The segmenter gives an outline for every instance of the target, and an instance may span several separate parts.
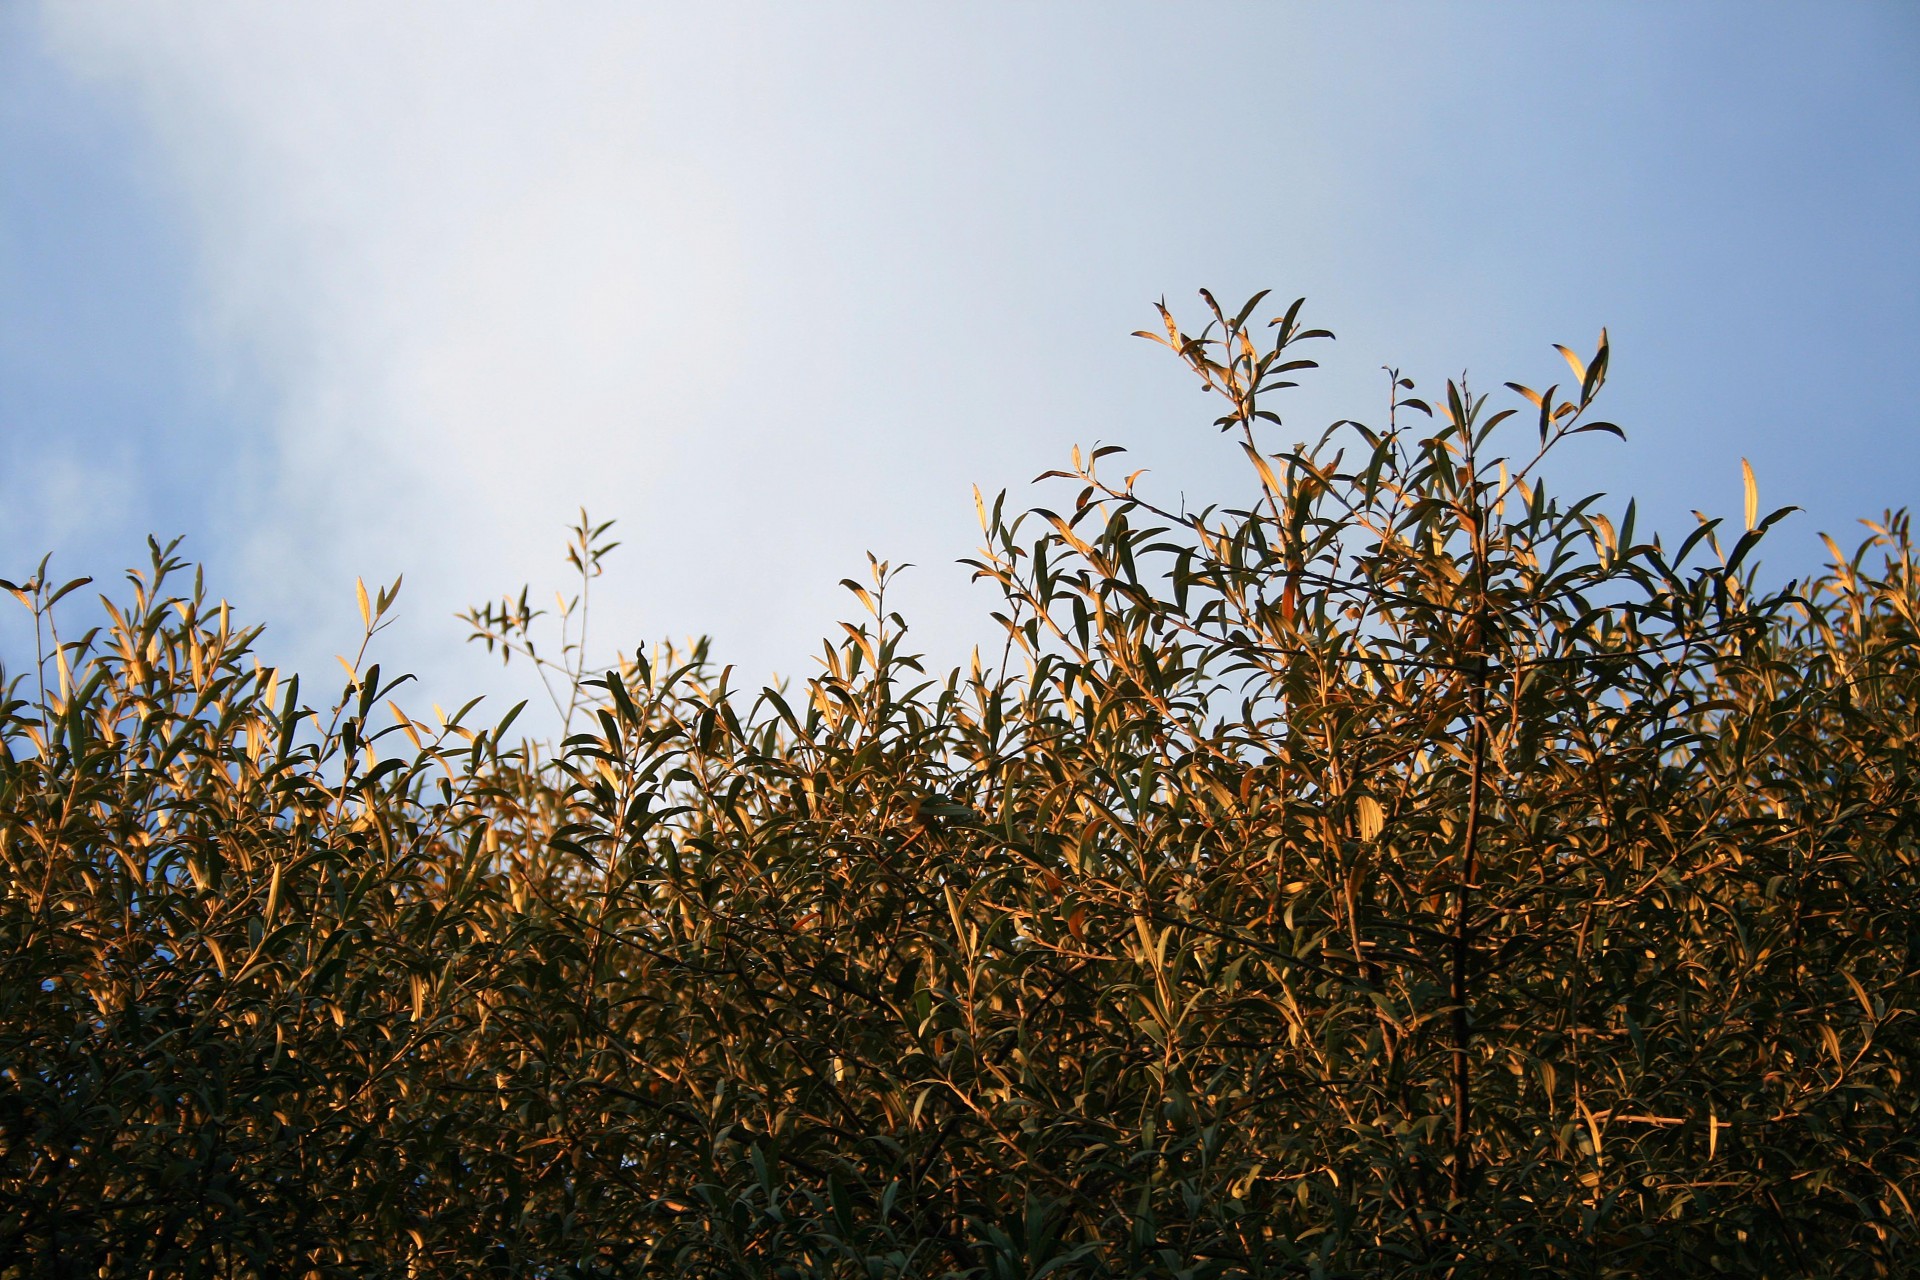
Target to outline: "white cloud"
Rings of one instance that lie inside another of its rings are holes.
[[[578,505],[637,507],[710,405],[732,354],[715,337],[740,305],[741,258],[726,191],[650,123],[646,25],[624,8],[365,4],[50,6],[43,14],[53,48],[81,71],[132,94],[154,132],[200,235],[203,334],[234,383],[262,385],[273,408],[271,462],[238,500],[250,591],[306,666],[347,642],[352,578],[409,574],[408,657],[444,654],[459,635],[448,614],[468,597],[551,576],[561,525]]]

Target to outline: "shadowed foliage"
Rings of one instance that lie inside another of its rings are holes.
[[[976,575],[994,590],[997,640],[966,669],[927,673],[886,601],[890,566],[849,587],[860,607],[803,685],[743,692],[700,644],[644,649],[605,673],[586,666],[586,592],[611,544],[584,515],[569,555],[582,591],[544,620],[522,593],[466,615],[479,640],[542,671],[567,730],[551,748],[452,716],[412,720],[362,650],[337,707],[309,709],[161,546],[96,632],[62,642],[45,571],[14,587],[44,637],[38,664],[7,686],[0,798],[0,1275],[455,1275],[845,1277],[1908,1275],[1917,1240],[1915,700],[1920,593],[1905,515],[1890,515],[1816,579],[1764,589],[1752,561],[1766,529],[1750,476],[1743,529],[1706,520],[1675,546],[1549,491],[1542,464],[1572,434],[1619,431],[1591,415],[1609,365],[1605,337],[1563,390],[1507,386],[1504,409],[1460,383],[1428,402],[1395,373],[1385,424],[1338,423],[1315,443],[1280,447],[1273,395],[1311,365],[1297,303],[1268,324],[1206,298],[1206,327],[1151,334],[1219,397],[1224,445],[1245,455],[1250,500],[1200,511],[1157,503],[1109,447],[1073,457],[1052,510],[984,502]],[[361,601],[370,640],[398,587]]]

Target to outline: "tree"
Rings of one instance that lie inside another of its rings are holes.
[[[1004,495],[986,504],[976,574],[998,592],[999,659],[929,677],[886,601],[890,567],[849,586],[862,608],[804,687],[741,695],[704,648],[655,647],[590,680],[575,649],[556,668],[589,696],[588,726],[549,751],[451,725],[408,755],[377,759],[378,668],[354,674],[334,723],[297,735],[302,710],[188,681],[150,731],[152,605],[68,653],[79,684],[14,707],[5,780],[7,1027],[6,1187],[19,1204],[0,1249],[33,1259],[109,1220],[65,1206],[49,1163],[88,1153],[105,1204],[154,1204],[172,1146],[274,1119],[281,1142],[232,1157],[232,1175],[334,1208],[311,1228],[240,1198],[172,1231],[177,1254],[267,1272],[285,1231],[314,1270],[712,1276],[1622,1274],[1904,1274],[1912,1250],[1915,1110],[1914,555],[1900,514],[1816,580],[1764,590],[1752,555],[1782,510],[1727,534],[1706,519],[1675,548],[1546,489],[1545,463],[1570,435],[1619,430],[1591,416],[1609,366],[1605,336],[1566,394],[1511,385],[1515,409],[1454,383],[1429,403],[1395,373],[1386,424],[1337,423],[1315,444],[1275,449],[1274,395],[1309,367],[1297,302],[1266,328],[1207,299],[1207,326],[1153,334],[1222,399],[1217,425],[1245,455],[1252,498],[1239,508],[1170,509],[1098,449],[1055,474],[1070,501],[1009,516]],[[190,1109],[148,1083],[202,1078],[107,1013],[137,1007],[143,1029],[190,1007],[186,981],[210,1010],[252,998],[259,1019],[201,1018],[186,1037],[203,1056],[298,1037],[301,1073]],[[154,840],[150,780],[210,825],[285,854],[222,864],[233,886],[210,914],[183,835]],[[140,1043],[136,1085],[53,1137],[39,1116],[87,1097],[73,1064]],[[273,1152],[317,1152],[346,1106],[363,1141],[336,1176]],[[247,646],[197,625],[168,640],[188,675]],[[468,621],[538,662],[531,611],[509,604]],[[172,977],[83,1005],[123,953]],[[574,567],[592,577],[604,528],[583,519]],[[359,948],[336,970],[312,958],[346,929]],[[272,926],[289,899],[320,911],[295,933]],[[179,774],[178,738],[221,766]]]

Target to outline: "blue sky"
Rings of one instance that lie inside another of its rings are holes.
[[[427,697],[512,688],[463,645],[453,610],[526,581],[555,586],[562,526],[583,503],[624,533],[599,599],[601,649],[703,631],[746,673],[803,672],[868,552],[915,563],[899,602],[942,659],[983,635],[985,599],[953,562],[976,544],[971,486],[1016,491],[1078,443],[1124,442],[1165,492],[1230,501],[1247,481],[1167,355],[1132,337],[1161,296],[1190,313],[1199,286],[1233,298],[1270,286],[1339,334],[1288,415],[1304,437],[1335,417],[1379,417],[1386,362],[1429,384],[1465,369],[1482,386],[1559,379],[1552,341],[1587,349],[1603,324],[1615,340],[1608,412],[1631,436],[1567,455],[1557,487],[1605,490],[1676,531],[1694,508],[1738,516],[1741,457],[1753,460],[1765,502],[1803,505],[1768,555],[1781,574],[1813,565],[1821,531],[1915,500],[1920,418],[1905,379],[1920,341],[1920,9],[1887,5],[578,5],[38,5],[0,5],[0,571],[15,577],[50,550],[57,568],[109,578],[155,534],[184,534],[215,592],[269,625],[268,654],[318,672],[358,631],[352,579],[408,578],[384,660],[422,673]]]

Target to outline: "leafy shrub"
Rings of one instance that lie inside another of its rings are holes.
[[[1566,396],[1514,386],[1519,413],[1453,383],[1430,405],[1396,374],[1386,426],[1338,423],[1317,444],[1274,450],[1272,396],[1305,367],[1297,304],[1260,332],[1208,300],[1208,326],[1154,335],[1215,393],[1258,495],[1245,508],[1169,509],[1111,469],[1118,449],[1074,457],[1059,510],[985,503],[977,575],[998,590],[998,663],[928,675],[887,603],[888,565],[850,587],[862,607],[803,687],[741,694],[704,646],[655,648],[590,676],[577,635],[550,661],[524,595],[467,615],[478,636],[558,677],[556,705],[585,726],[550,750],[461,724],[373,726],[392,686],[357,666],[330,721],[305,708],[197,592],[175,599],[164,549],[104,631],[53,649],[54,688],[10,697],[0,778],[0,1272],[852,1276],[1906,1274],[1916,1229],[1914,700],[1920,599],[1904,514],[1812,581],[1764,591],[1751,556],[1781,510],[1734,533],[1706,520],[1674,549],[1546,489],[1542,460],[1591,419],[1609,362],[1605,336]],[[584,516],[570,559],[588,583],[608,545]],[[36,579],[18,591],[49,626],[53,593]],[[369,636],[392,601],[366,603]]]

